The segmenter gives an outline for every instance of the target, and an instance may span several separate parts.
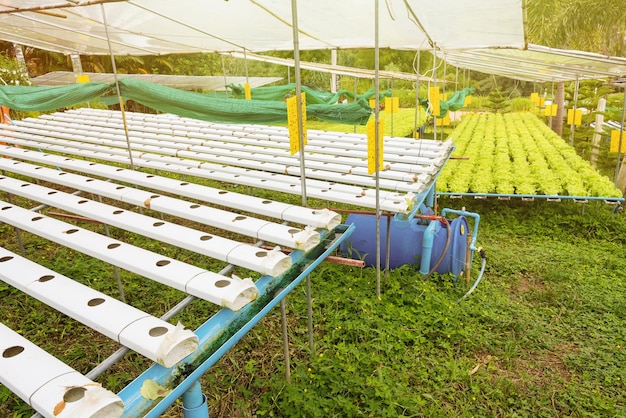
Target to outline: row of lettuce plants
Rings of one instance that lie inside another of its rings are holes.
[[[466,114],[451,137],[456,147],[453,157],[442,172],[437,183],[437,190],[441,192],[513,195],[534,195],[620,198],[623,194],[613,186],[613,182],[607,177],[602,175],[576,153],[576,151],[532,113],[521,112],[502,114]]]

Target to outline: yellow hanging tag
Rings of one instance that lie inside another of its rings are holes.
[[[610,151],[612,153],[617,153],[619,148],[620,148],[619,144],[620,134],[620,130],[612,130],[611,132]],[[618,151],[621,153],[625,153],[626,151],[626,133],[623,133],[622,136],[621,150]]]
[[[371,119],[367,124],[366,129],[367,129],[368,147],[368,174],[373,174],[376,170],[376,145],[375,124],[375,120]],[[384,129],[384,125],[383,120],[379,120],[379,145],[378,150],[379,152],[378,169],[381,170],[383,169],[384,153],[384,143],[383,139]]]
[[[439,87],[431,87],[429,91],[429,100],[432,107],[432,113],[435,117],[440,115],[440,102],[441,98],[440,91]]]
[[[251,100],[251,91],[250,84],[248,83],[244,83],[244,91],[245,99],[247,100]]]
[[[300,133],[298,119],[298,114],[296,96],[287,99],[288,126],[290,138],[290,151],[292,155],[300,151]],[[306,145],[308,141],[306,122],[306,106],[305,93],[302,91],[301,98],[302,116],[303,138],[303,144]]]

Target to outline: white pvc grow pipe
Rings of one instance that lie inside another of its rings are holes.
[[[193,203],[118,184],[21,162],[0,159],[0,167],[4,170],[67,186],[149,209],[170,214],[262,240],[301,250],[308,251],[320,242],[319,234],[311,228],[299,229]],[[34,185],[28,188],[12,179],[4,179],[0,184],[0,189],[20,195],[112,225],[129,230],[203,254],[228,262],[229,252],[242,244],[238,242],[214,236],[200,245],[193,245],[197,241],[192,238],[200,232],[194,230],[128,211],[117,213],[118,208],[61,192],[51,193],[51,189]],[[264,263],[254,267],[255,271],[267,267]],[[249,248],[251,260],[256,251]]]
[[[120,417],[124,410],[124,405],[119,397],[87,378],[4,325],[0,323],[0,382],[47,418],[66,418],[83,417],[116,418]]]
[[[137,153],[135,163],[136,167],[145,167],[220,181],[292,194],[299,194],[299,179],[270,173],[258,172],[230,166],[221,166],[206,163],[196,164],[189,160],[177,159],[155,155],[151,156]],[[115,149],[101,146],[91,146],[89,152],[81,148],[68,147],[66,142],[13,132],[3,138],[3,142],[29,147],[36,147],[41,149],[119,163],[128,164],[128,158],[119,154],[119,149]],[[344,185],[336,185],[332,183],[307,181],[307,188],[309,196],[325,200],[372,208],[376,206],[377,201],[374,189],[360,188]],[[380,195],[380,206],[381,210],[397,213],[409,213],[416,199],[413,193],[404,194],[388,192]],[[282,177],[292,182],[270,180]],[[5,147],[3,153],[9,155],[12,151]],[[260,175],[266,175],[266,178],[259,178]],[[43,138],[46,142],[36,141]]]
[[[237,310],[257,297],[259,291],[250,279],[229,278],[152,252],[40,214],[0,201],[0,221],[35,234],[143,276],[221,306]],[[270,260],[276,256],[276,251],[269,252],[259,250],[258,257],[268,259],[270,264],[275,264]]]
[[[300,168],[294,159],[286,156],[282,151],[256,147],[243,147],[237,144],[227,148],[179,143],[172,140],[167,142],[141,138],[133,138],[133,154],[137,159],[142,157],[134,153],[152,154],[164,159],[171,159],[175,163],[181,159],[187,159],[192,166],[197,166],[199,161],[215,164],[228,164],[232,166],[289,175],[277,177],[291,183],[293,178],[300,175]],[[344,149],[342,153],[337,153],[337,157],[329,158],[321,162],[310,162],[306,171],[309,178],[358,185],[365,187],[375,187],[375,182],[367,173],[366,164],[367,152],[359,150]],[[99,133],[93,133],[93,137],[85,136],[85,130],[73,132],[43,129],[39,127],[29,127],[24,125],[18,126],[23,132],[54,137],[76,142],[66,144],[88,150],[100,146],[110,147],[113,153],[120,156],[128,154],[121,137],[115,138]],[[380,185],[382,189],[418,193],[425,189],[425,185],[420,176],[407,174],[403,176],[401,182],[381,178]],[[419,171],[433,174],[444,163],[445,158],[439,157],[435,160],[401,154],[395,157],[390,157],[384,167],[394,167],[398,164],[409,165],[419,163],[430,163],[426,166]],[[336,171],[331,171],[327,168],[337,168],[341,174]],[[327,167],[328,162],[335,162],[334,166]],[[51,141],[46,138],[41,141]],[[339,167],[338,162],[344,164]]]
[[[333,229],[341,222],[341,215],[327,210],[313,210],[302,207],[233,192],[160,176],[82,160],[77,160],[57,155],[34,152],[19,148],[9,147],[0,147],[0,153],[9,156],[90,174],[106,178],[130,183],[156,190],[225,206],[287,221],[310,226],[317,228]]]
[[[190,354],[198,347],[198,339],[192,331],[177,327],[99,292],[0,247],[0,279],[65,314],[165,367],[171,367]]]
[[[101,203],[81,197],[8,177],[0,177],[0,189],[13,194],[18,195],[84,216],[164,242],[202,254],[267,275],[276,277],[283,273],[291,266],[291,259],[286,255],[278,251],[265,251],[243,243],[193,229]],[[230,218],[232,223],[243,222],[248,218],[233,214]]]

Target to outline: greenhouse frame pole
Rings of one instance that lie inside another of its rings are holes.
[[[624,91],[624,100],[622,110],[621,125],[620,134],[619,132],[618,150],[617,161],[615,173],[615,178],[614,183],[616,187],[618,186],[619,174],[621,166],[621,149],[623,141],[623,135],[625,127],[626,99],[626,82],[623,87]]]
[[[120,107],[123,122],[125,137],[126,139],[130,165],[131,170],[135,171],[131,147],[128,127],[124,104],[119,82],[117,71],[109,34],[106,15],[104,7],[104,2],[100,4],[104,28],[111,60],[114,79]]]
[[[292,12],[292,20],[294,53],[294,64],[296,91],[297,114],[299,130],[299,147],[301,188],[302,206],[307,207],[306,182],[305,156],[304,153],[304,125],[302,108],[303,104],[301,98],[302,93],[301,89],[300,66],[299,35],[298,25],[297,4],[296,0],[291,0]],[[307,308],[308,326],[308,336],[310,352],[312,357],[314,354],[313,325],[313,314],[312,303],[311,284],[310,277],[306,276],[306,283]],[[290,374],[287,370],[287,380],[290,381]],[[286,359],[287,367],[289,364],[288,359]],[[290,354],[287,349],[286,355]]]
[[[381,216],[380,203],[380,184],[379,159],[380,148],[379,145],[379,126],[380,122],[379,105],[379,27],[379,0],[375,0],[375,46],[374,50],[375,74],[375,130],[374,134],[375,140],[375,174],[376,218],[376,288],[377,298],[381,299],[381,269],[380,220]]]
[[[433,87],[437,87],[437,79],[436,75],[437,67],[437,61],[436,48],[434,44],[433,45]],[[436,122],[437,120],[437,116],[433,114],[433,133],[434,139],[436,142],[437,138],[437,126]]]
[[[421,122],[419,111],[419,97],[420,79],[420,75],[419,70],[420,72],[421,52],[419,48],[417,58],[416,79],[415,90],[416,98],[414,122],[413,137],[418,139],[419,135],[417,137],[416,135],[418,132],[418,117],[420,122]]]
[[[576,112],[578,96],[579,85],[579,81],[578,76],[576,76],[575,87],[573,101],[573,109],[572,122],[570,126],[570,146],[574,146],[574,139]]]
[[[126,120],[126,112],[124,109],[124,100],[122,97],[122,91],[120,88],[120,82],[117,76],[117,67],[115,64],[115,56],[113,56],[113,49],[111,46],[111,38],[109,35],[109,26],[107,23],[106,13],[104,11],[104,3],[100,3],[100,10],[102,13],[102,22],[104,25],[104,30],[107,40],[107,44],[109,47],[109,54],[111,57],[111,65],[113,69],[113,77],[115,81],[115,88],[117,91],[117,97],[119,101],[122,114],[122,122],[124,125],[124,134],[126,137],[126,144],[128,147],[128,159],[130,162],[130,169],[134,171],[135,169],[135,165],[133,161],[133,153],[130,144],[130,137],[128,134],[128,123]]]

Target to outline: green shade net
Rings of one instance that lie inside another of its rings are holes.
[[[216,97],[205,94],[176,89],[131,78],[123,78],[118,81],[123,99],[133,100],[145,106],[164,112],[191,118],[214,122],[266,124],[287,122],[287,112],[286,103],[282,101],[240,100]],[[0,86],[0,104],[16,110],[27,111],[48,111],[60,109],[89,101],[105,95],[105,101],[110,101],[110,96],[117,97],[117,92],[114,83],[89,82],[85,83],[50,87],[20,86]],[[362,125],[366,124],[371,114],[371,109],[365,99],[345,104],[313,104],[306,107],[307,118],[341,123]]]
[[[313,104],[325,104],[329,105],[337,103],[342,96],[352,100],[355,100],[355,94],[348,90],[343,89],[333,93],[317,90],[303,85],[300,90],[306,94],[306,102],[308,105]],[[282,101],[287,98],[295,95],[296,85],[292,83],[287,85],[277,86],[259,87],[250,89],[251,97],[254,100],[259,100]],[[232,83],[225,86],[231,89],[233,97],[241,99],[245,97],[245,90],[241,84],[236,85]],[[370,89],[365,93],[360,95],[356,95],[356,100],[368,100],[375,96],[375,89]],[[380,97],[391,97],[392,92],[389,90],[380,93]]]

